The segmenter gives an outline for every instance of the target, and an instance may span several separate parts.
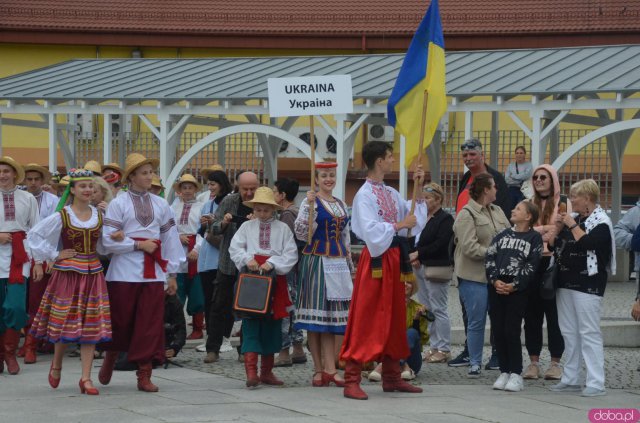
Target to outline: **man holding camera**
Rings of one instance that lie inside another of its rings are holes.
[[[215,215],[214,222],[210,227],[210,231],[215,235],[223,235],[220,247],[220,254],[217,275],[212,297],[210,313],[208,321],[212,326],[208,332],[206,347],[207,355],[206,362],[212,363],[218,360],[223,338],[230,336],[234,321],[232,313],[234,286],[238,271],[229,254],[229,247],[231,240],[244,221],[252,218],[252,209],[242,203],[252,200],[259,185],[258,176],[252,172],[242,172],[237,178],[238,192],[227,195],[217,208]]]

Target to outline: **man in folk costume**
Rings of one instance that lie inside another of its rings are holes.
[[[164,281],[168,284],[167,292],[172,296],[176,291],[176,274],[181,263],[186,260],[177,230],[173,212],[165,200],[148,192],[151,187],[154,168],[158,165],[157,159],[148,159],[136,152],[127,156],[123,179],[128,182],[129,189],[126,193],[117,197],[109,204],[103,225],[103,241],[105,249],[113,255],[106,277],[111,306],[113,342],[106,346],[107,351],[98,379],[104,386],[110,382],[118,351],[127,351],[129,361],[137,363],[138,390],[157,393],[158,387],[151,382],[152,361],[164,362],[165,353],[163,320],[164,306]],[[117,241],[112,239],[110,234],[123,230],[125,240]]]
[[[40,221],[37,201],[34,196],[27,192],[18,190],[16,185],[23,181],[25,175],[23,167],[7,155],[0,159],[0,190],[2,207],[0,209],[0,373],[4,371],[4,363],[6,362],[8,372],[13,375],[19,373],[20,368],[16,359],[16,351],[20,336],[20,330],[27,324],[26,301],[26,281],[30,274],[31,263],[25,247],[26,233]]]
[[[196,193],[201,189],[201,184],[190,174],[184,174],[174,186],[174,190],[180,193],[180,199],[171,206],[177,219],[178,232],[188,261],[181,265],[177,275],[178,295],[182,304],[186,306],[187,312],[192,318],[193,330],[187,339],[202,339],[204,326],[204,296],[200,278],[197,270],[199,253],[203,240],[202,236],[197,233],[200,227],[200,214],[203,204],[196,200]]]
[[[382,386],[385,393],[393,391],[419,393],[423,390],[402,380],[399,360],[404,359],[410,355],[406,333],[406,314],[404,281],[414,282],[409,257],[408,229],[412,229],[413,234],[419,234],[426,222],[427,208],[422,199],[416,206],[415,215],[409,214],[411,202],[403,200],[396,190],[383,184],[384,175],[392,171],[394,160],[391,147],[387,142],[368,142],[363,149],[362,156],[368,170],[367,180],[357,193],[353,203],[352,231],[367,244],[362,253],[357,269],[346,332],[341,352],[341,358],[346,361],[344,397],[365,400],[369,397],[360,387],[362,362],[382,361]],[[423,173],[421,167],[414,174],[415,183],[421,184]]]
[[[284,385],[273,373],[274,354],[280,351],[282,342],[281,325],[282,319],[288,316],[293,307],[289,297],[286,276],[296,264],[298,259],[297,247],[292,232],[286,224],[274,218],[274,211],[283,209],[275,201],[273,190],[267,187],[259,187],[252,200],[243,202],[244,205],[253,209],[253,219],[243,224],[233,236],[229,249],[230,258],[239,271],[245,267],[254,272],[260,271],[269,272],[273,270],[277,273],[271,308],[272,316],[253,318],[244,318],[242,322],[243,341],[242,348],[247,379],[246,386],[250,388],[262,383],[270,385]],[[224,214],[223,222],[230,223],[232,218],[231,214]],[[258,377],[257,367],[258,355],[261,356],[260,376]]]
[[[32,261],[32,268],[30,278],[27,285],[27,310],[29,315],[27,324],[24,329],[26,336],[23,346],[18,353],[18,357],[24,357],[24,364],[31,364],[36,362],[36,356],[37,340],[29,332],[34,317],[38,310],[39,305],[46,288],[49,277],[47,270],[47,264],[43,262],[43,276],[39,279],[34,276],[34,266],[35,262]],[[24,184],[29,192],[35,197],[38,205],[40,221],[55,213],[59,200],[57,196],[43,190],[43,185],[49,184],[51,177],[51,173],[46,168],[35,163],[31,163],[24,166],[25,175]]]
[[[233,237],[238,229],[252,216],[253,210],[243,203],[253,199],[255,193],[259,185],[258,176],[252,172],[244,172],[237,176],[238,192],[227,195],[219,205],[215,213],[214,220],[209,229],[213,235],[223,235],[220,247],[219,265],[211,301],[211,309],[207,325],[213,325],[209,330],[206,344],[207,362],[212,363],[218,361],[220,348],[224,337],[229,337],[233,328],[234,318],[232,311],[234,288],[237,276],[237,269],[229,254],[229,246]]]

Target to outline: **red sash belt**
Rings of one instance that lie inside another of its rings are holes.
[[[24,284],[23,265],[29,261],[29,258],[24,247],[24,241],[26,237],[25,231],[11,232],[12,240],[12,252],[8,282],[14,284]]]
[[[188,277],[190,278],[194,278],[197,274],[198,273],[197,268],[197,260],[195,261],[188,261]],[[188,253],[192,251],[194,249],[196,241],[196,236],[195,234],[193,235],[188,235],[188,243],[187,247]]]
[[[157,239],[152,239],[152,241],[158,245],[158,248],[151,254],[143,251],[144,255],[144,264],[143,277],[146,279],[156,279],[155,264],[156,263],[160,266],[163,272],[167,272],[167,267],[168,261],[162,258],[161,253],[161,241]],[[137,241],[146,241],[149,239],[141,238],[131,238]]]

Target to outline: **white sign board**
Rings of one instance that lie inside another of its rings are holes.
[[[271,117],[299,116],[352,113],[353,107],[351,75],[330,75],[328,76],[320,76],[277,78],[268,78],[268,92],[269,112]]]

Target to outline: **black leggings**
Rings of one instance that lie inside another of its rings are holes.
[[[525,307],[527,300],[527,296],[526,292],[514,292],[508,295],[503,295],[497,294],[494,286],[489,286],[489,314],[491,321],[491,326],[493,330],[495,347],[498,356],[501,373],[512,373],[521,374],[523,366],[521,340],[521,326],[525,311]]]
[[[548,266],[550,261],[550,257],[544,256],[541,261],[537,271],[527,291],[527,298],[526,310],[524,319],[525,345],[530,356],[539,356],[541,352],[543,344],[543,323],[546,315],[548,342],[548,346],[550,354],[552,358],[561,358],[564,351],[564,341],[559,327],[558,320],[557,306],[555,298],[550,300],[545,300],[540,297],[540,286],[544,271]]]

